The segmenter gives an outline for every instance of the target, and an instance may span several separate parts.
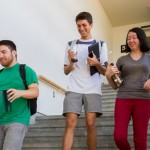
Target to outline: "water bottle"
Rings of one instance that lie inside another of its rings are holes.
[[[76,44],[76,40],[75,40],[73,41],[72,42],[70,47],[70,51],[71,49],[74,53],[76,55],[72,58],[71,59],[71,60],[73,63],[78,62],[77,53]]]

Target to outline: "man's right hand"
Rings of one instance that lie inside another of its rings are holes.
[[[70,60],[74,58],[76,54],[73,50],[69,50],[68,53],[68,57],[71,64],[73,64],[75,63]]]

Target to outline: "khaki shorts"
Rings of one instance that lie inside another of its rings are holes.
[[[64,101],[63,106],[63,114],[65,117],[66,113],[75,113],[79,115],[80,115],[82,110],[82,106],[84,105],[84,108],[85,114],[90,112],[94,112],[97,113],[97,117],[101,116],[102,114],[101,97],[101,95],[97,94],[84,94],[72,92],[68,91],[70,92],[66,92]]]

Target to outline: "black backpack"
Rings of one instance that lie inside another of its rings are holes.
[[[36,113],[37,109],[37,98],[32,98],[34,99],[29,99],[28,102],[28,107],[30,108],[30,112],[32,116],[33,115]],[[26,75],[25,64],[20,64],[19,71],[20,71],[20,75],[23,81],[25,88],[28,89],[27,83],[26,80]]]

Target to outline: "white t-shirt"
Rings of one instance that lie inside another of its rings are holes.
[[[93,39],[87,40],[80,40],[82,39],[78,40],[76,44],[74,45],[73,50],[77,52],[77,54],[78,62],[74,63],[74,69],[71,71],[70,76],[69,82],[67,87],[67,91],[71,91],[73,92],[86,94],[90,94],[94,93],[102,95],[101,88],[101,75],[100,77],[99,73],[95,73],[95,74],[91,76],[90,73],[90,67],[87,63],[88,51],[88,46],[95,43],[97,41]],[[101,48],[100,46],[100,63],[103,65],[108,59],[107,51],[107,47],[105,42],[104,41]],[[68,42],[66,49],[65,56],[65,60],[64,64],[67,65],[69,64],[68,54],[68,50],[70,50],[70,46]]]

